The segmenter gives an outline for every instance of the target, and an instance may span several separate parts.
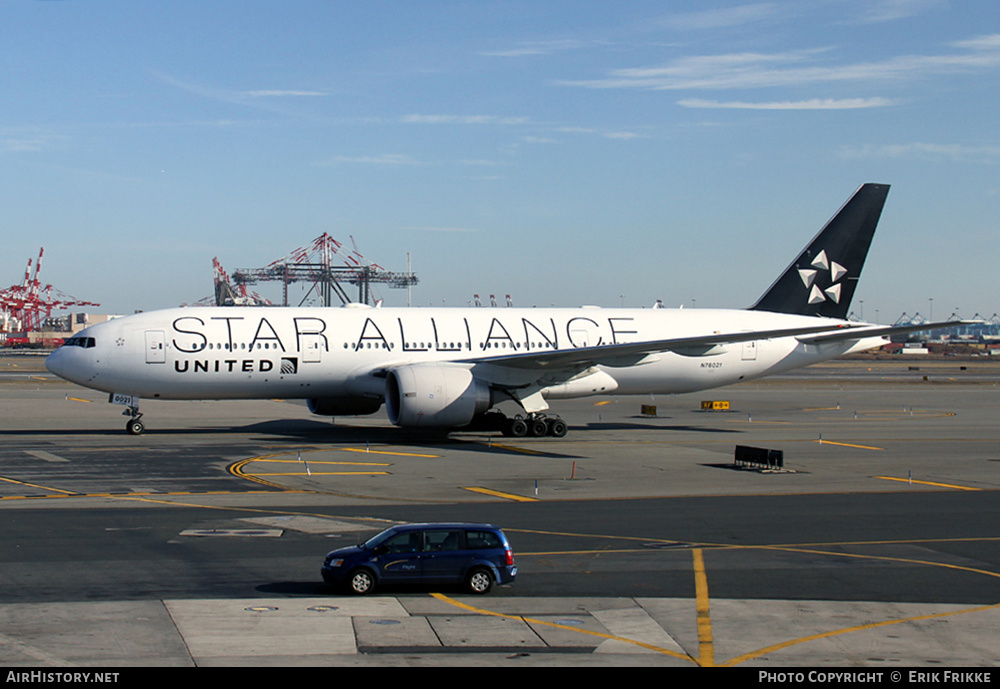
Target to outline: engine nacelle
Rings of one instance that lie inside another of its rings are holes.
[[[446,428],[464,426],[470,423],[474,416],[487,410],[492,404],[491,393],[488,385],[476,379],[468,369],[453,365],[428,363],[400,367],[389,371],[386,380],[386,406],[389,418],[393,424],[405,427]]]
[[[379,410],[382,402],[378,399],[360,397],[329,397],[325,398],[311,398],[307,400],[307,408],[314,414],[325,416],[348,416],[373,414]]]

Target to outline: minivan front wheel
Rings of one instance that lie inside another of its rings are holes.
[[[373,574],[367,569],[361,568],[352,572],[349,579],[349,583],[350,591],[355,594],[362,595],[367,594],[374,590],[375,586],[375,580]]]
[[[488,570],[482,568],[478,568],[471,571],[468,575],[466,581],[467,588],[470,593],[477,594],[483,594],[487,593],[492,589],[494,581],[492,575]]]

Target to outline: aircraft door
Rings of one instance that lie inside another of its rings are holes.
[[[754,361],[757,357],[757,341],[748,341],[743,343],[742,352],[742,361]]]
[[[322,351],[325,345],[325,340],[321,334],[304,334],[302,338],[302,359],[303,363],[319,363],[322,359]]]
[[[165,337],[163,331],[145,331],[145,345],[146,356],[145,360],[147,364],[165,363],[166,359],[165,352]]]

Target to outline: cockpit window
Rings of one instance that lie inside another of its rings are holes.
[[[64,346],[73,346],[85,348],[93,348],[95,345],[95,339],[91,337],[72,337],[64,340]]]

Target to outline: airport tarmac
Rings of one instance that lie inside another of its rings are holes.
[[[559,401],[552,406],[571,426],[567,438],[513,439],[482,433],[456,433],[445,438],[396,430],[383,415],[332,421],[311,416],[301,403],[279,400],[235,402],[143,402],[147,434],[126,436],[120,408],[107,404],[105,395],[53,380],[35,358],[0,358],[0,545],[5,553],[0,598],[0,666],[370,665],[585,665],[740,666],[989,667],[1000,662],[995,630],[1000,622],[1000,468],[1000,362],[956,359],[833,362],[787,376],[692,395]],[[361,600],[327,590],[318,580],[322,554],[393,522],[446,519],[491,520],[508,530],[520,571],[517,583],[480,598],[453,591],[383,591]],[[784,466],[767,469],[733,465],[736,445],[781,450]],[[728,410],[702,410],[702,401],[727,401]]]

